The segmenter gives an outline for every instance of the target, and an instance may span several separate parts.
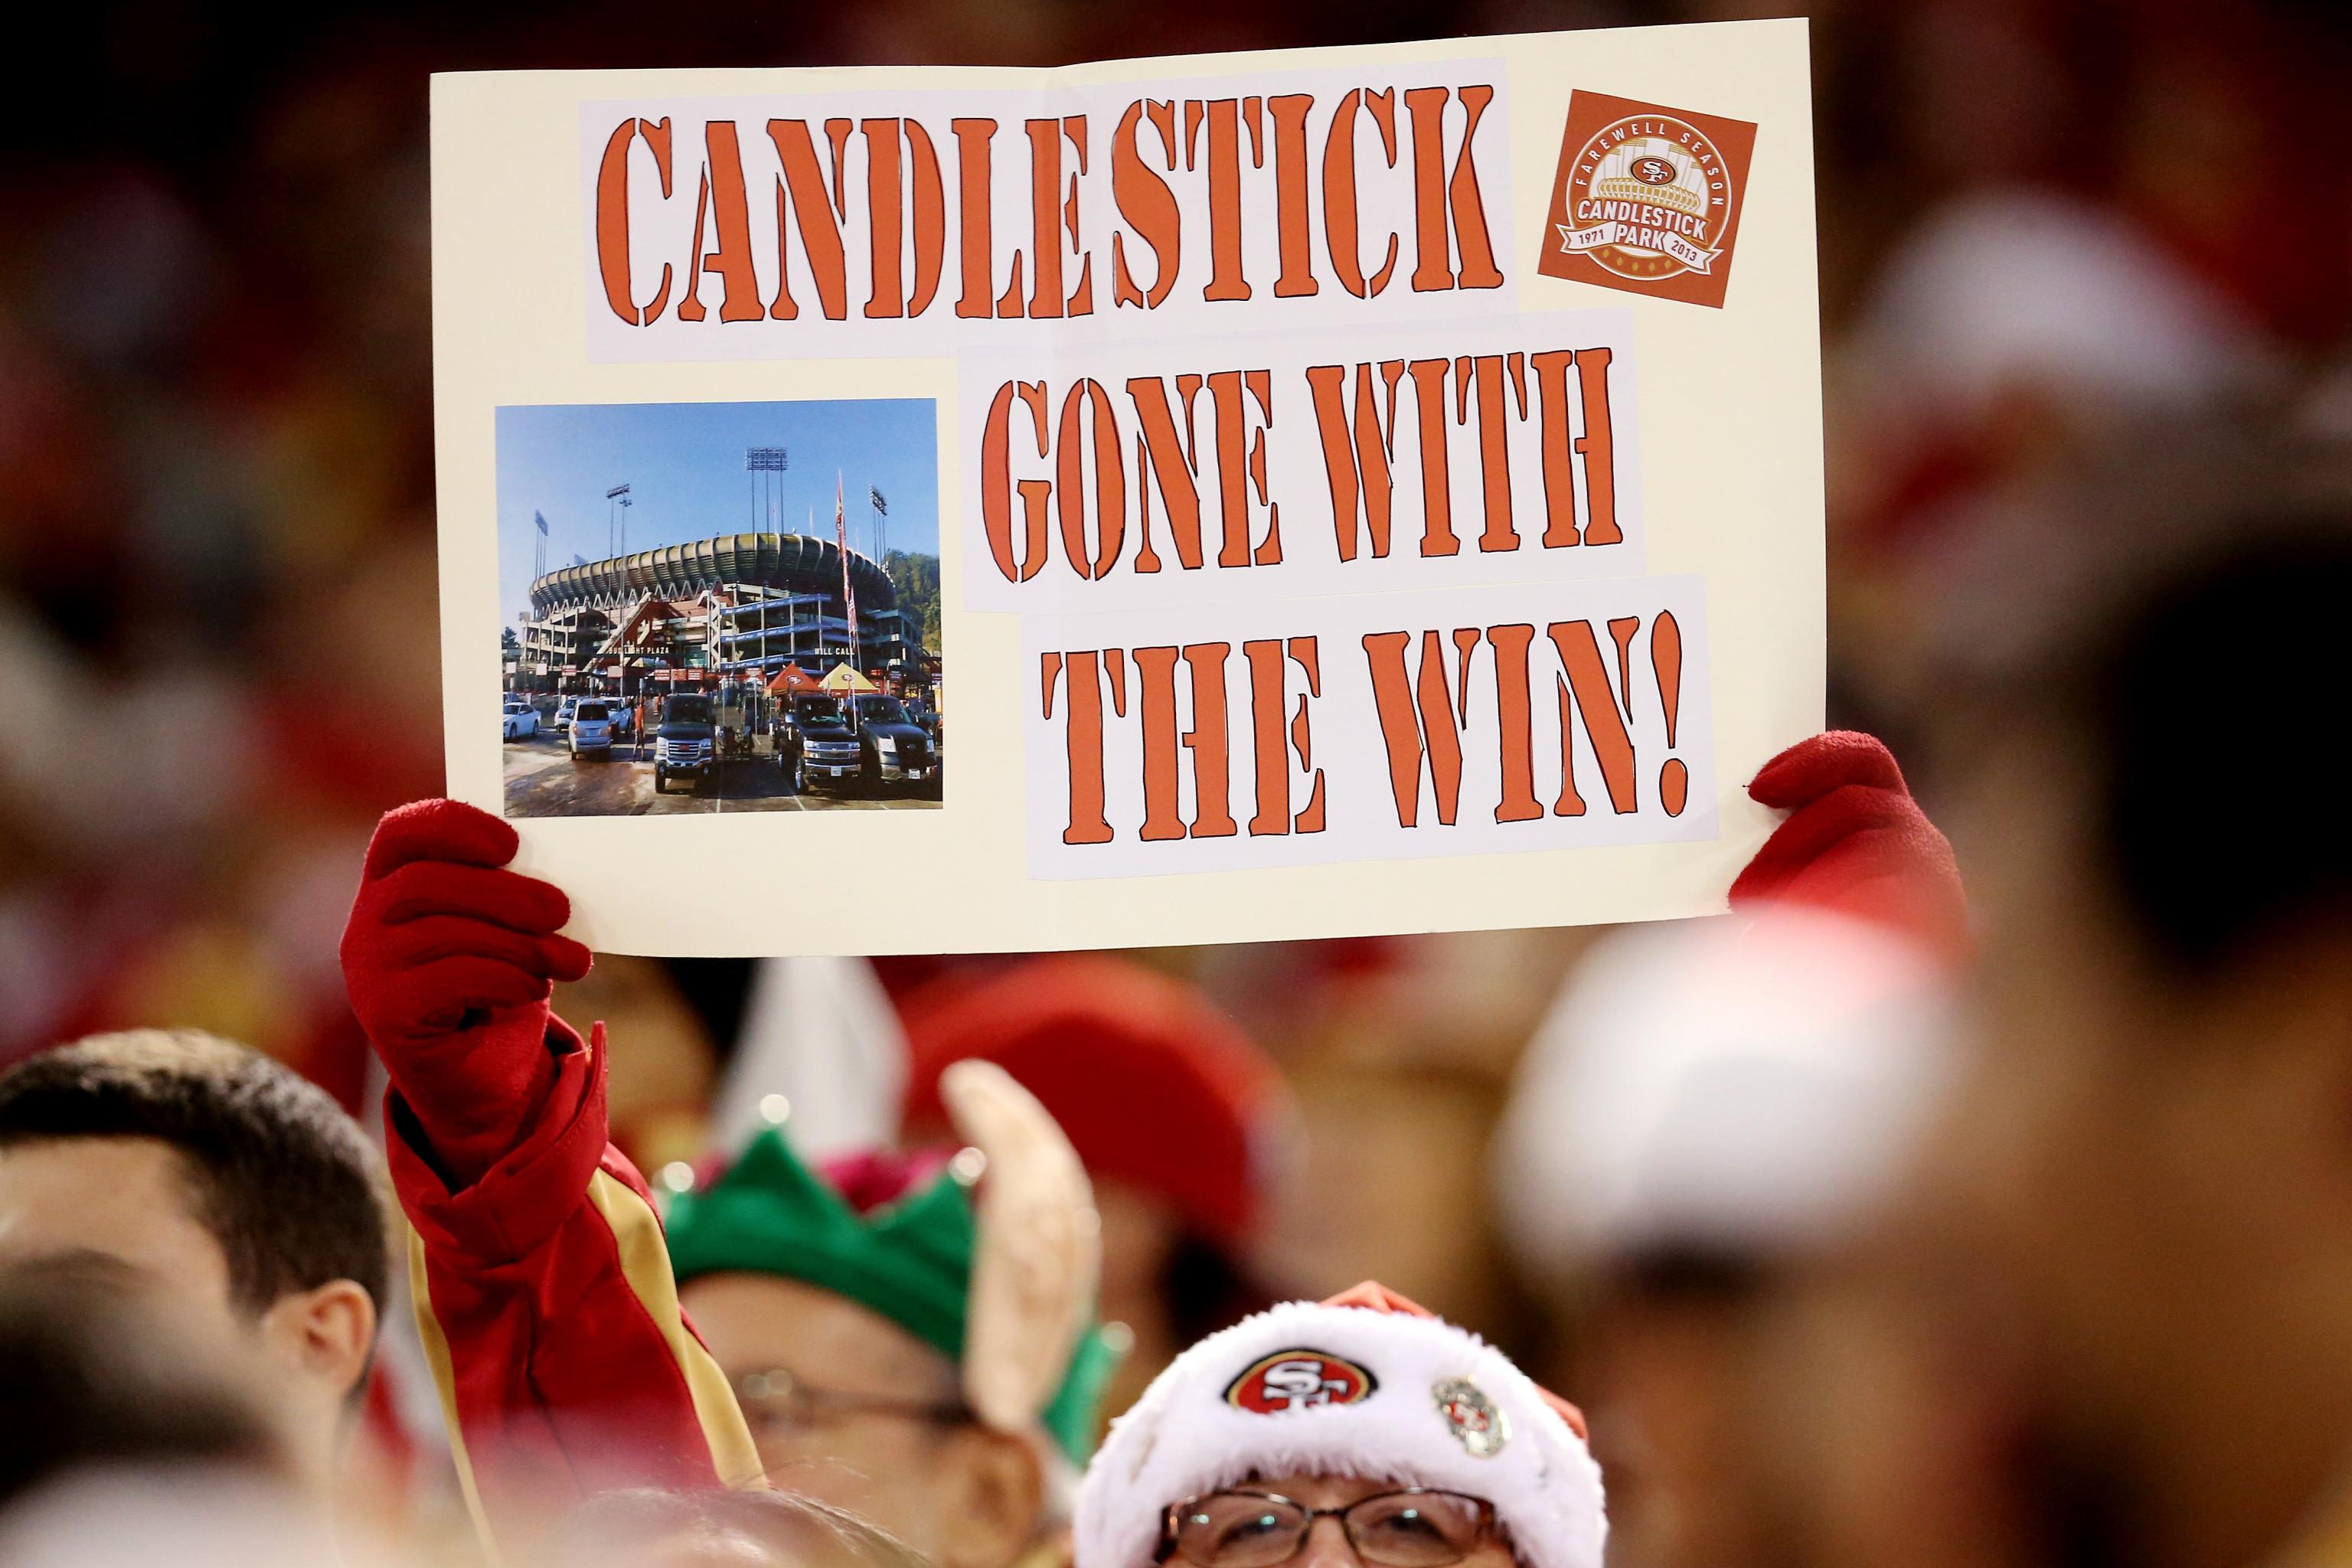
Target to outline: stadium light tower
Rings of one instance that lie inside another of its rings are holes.
[[[632,498],[625,496],[618,499],[617,504],[621,510],[619,531],[619,546],[617,553],[625,556],[627,552],[626,534],[627,531],[627,510],[635,505]]]
[[[878,564],[887,565],[887,500],[877,488],[869,486],[869,500],[875,518],[874,530],[875,557]]]
[[[780,531],[781,479],[767,476],[779,476],[789,469],[788,450],[782,447],[750,447],[745,449],[744,467],[751,475],[756,531],[774,519],[774,531]]]
[[[615,543],[618,521],[617,502],[631,492],[631,486],[625,482],[608,489],[606,495],[608,501],[608,558],[615,553]]]

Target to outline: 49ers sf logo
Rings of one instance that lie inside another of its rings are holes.
[[[1572,93],[1539,270],[1546,275],[1718,307],[1723,303],[1756,131],[1756,125],[1579,90]]]
[[[1260,1414],[1359,1403],[1376,1390],[1378,1382],[1369,1371],[1349,1361],[1316,1350],[1299,1349],[1277,1352],[1253,1363],[1230,1384],[1224,1395],[1228,1405]]]

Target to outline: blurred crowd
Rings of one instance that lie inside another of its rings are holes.
[[[1872,926],[1524,931],[1131,953],[1116,962],[889,959],[870,965],[605,959],[554,998],[574,1025],[605,1022],[613,1139],[656,1184],[688,1192],[782,1109],[803,1156],[958,1135],[935,1084],[960,1054],[1000,1059],[1057,1118],[1094,1180],[1114,1413],[1186,1346],[1260,1308],[1373,1279],[1486,1339],[1590,1410],[1622,1567],[2352,1562],[2352,1516],[2327,1512],[2352,1464],[2352,1161],[2329,1142],[2352,1095],[2352,918],[2322,758],[2352,489],[2295,445],[2352,435],[2352,21],[2319,0],[1941,0],[1883,6],[1812,7],[1828,423],[1831,721],[1885,737],[1958,847],[1981,942],[1968,979]],[[377,816],[440,788],[425,205],[425,73],[499,67],[1008,63],[1723,18],[1772,8],[1520,0],[1277,0],[1148,8],[1055,0],[886,0],[844,7],[355,5],[284,17],[154,0],[58,17],[65,39],[17,77],[0,241],[0,1068],[74,1036],[157,1024],[217,1032],[290,1065],[373,1126],[387,1091],[335,947]],[[19,1494],[47,1500],[8,1561],[77,1562],[70,1531],[104,1514],[111,1472],[36,1493],[75,1454],[192,1457],[252,1483],[168,1495],[187,1539],[260,1539],[288,1468],[229,1393],[175,1387],[101,1324],[60,1340],[52,1312],[0,1314],[0,1522]],[[404,1547],[471,1550],[431,1369],[394,1310],[346,1487]],[[608,1542],[727,1529],[896,1563],[826,1512],[712,1522],[654,1494],[569,1525]],[[1123,1042],[1101,1089],[1032,1014],[1044,985]],[[85,1413],[58,1443],[26,1444],[26,1420]]]

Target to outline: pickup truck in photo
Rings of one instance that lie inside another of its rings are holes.
[[[655,740],[655,782],[656,793],[664,792],[672,777],[687,778],[698,786],[711,777],[717,765],[714,752],[716,737],[711,701],[707,696],[686,694],[667,698]]]
[[[891,784],[919,784],[938,778],[939,757],[931,736],[908,712],[898,698],[877,693],[850,698],[852,721],[860,744],[865,780],[870,787]]]
[[[795,794],[860,778],[863,771],[863,752],[838,703],[830,697],[801,695],[781,704],[775,718],[774,742],[779,766],[791,781]]]

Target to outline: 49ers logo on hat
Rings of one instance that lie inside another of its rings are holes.
[[[1538,271],[1549,276],[1713,306],[1722,306],[1756,132],[1756,125],[1596,93],[1572,92]]]
[[[1368,1370],[1346,1360],[1310,1348],[1282,1351],[1256,1361],[1228,1386],[1224,1397],[1229,1405],[1256,1413],[1265,1414],[1361,1402],[1377,1389],[1377,1381]]]

